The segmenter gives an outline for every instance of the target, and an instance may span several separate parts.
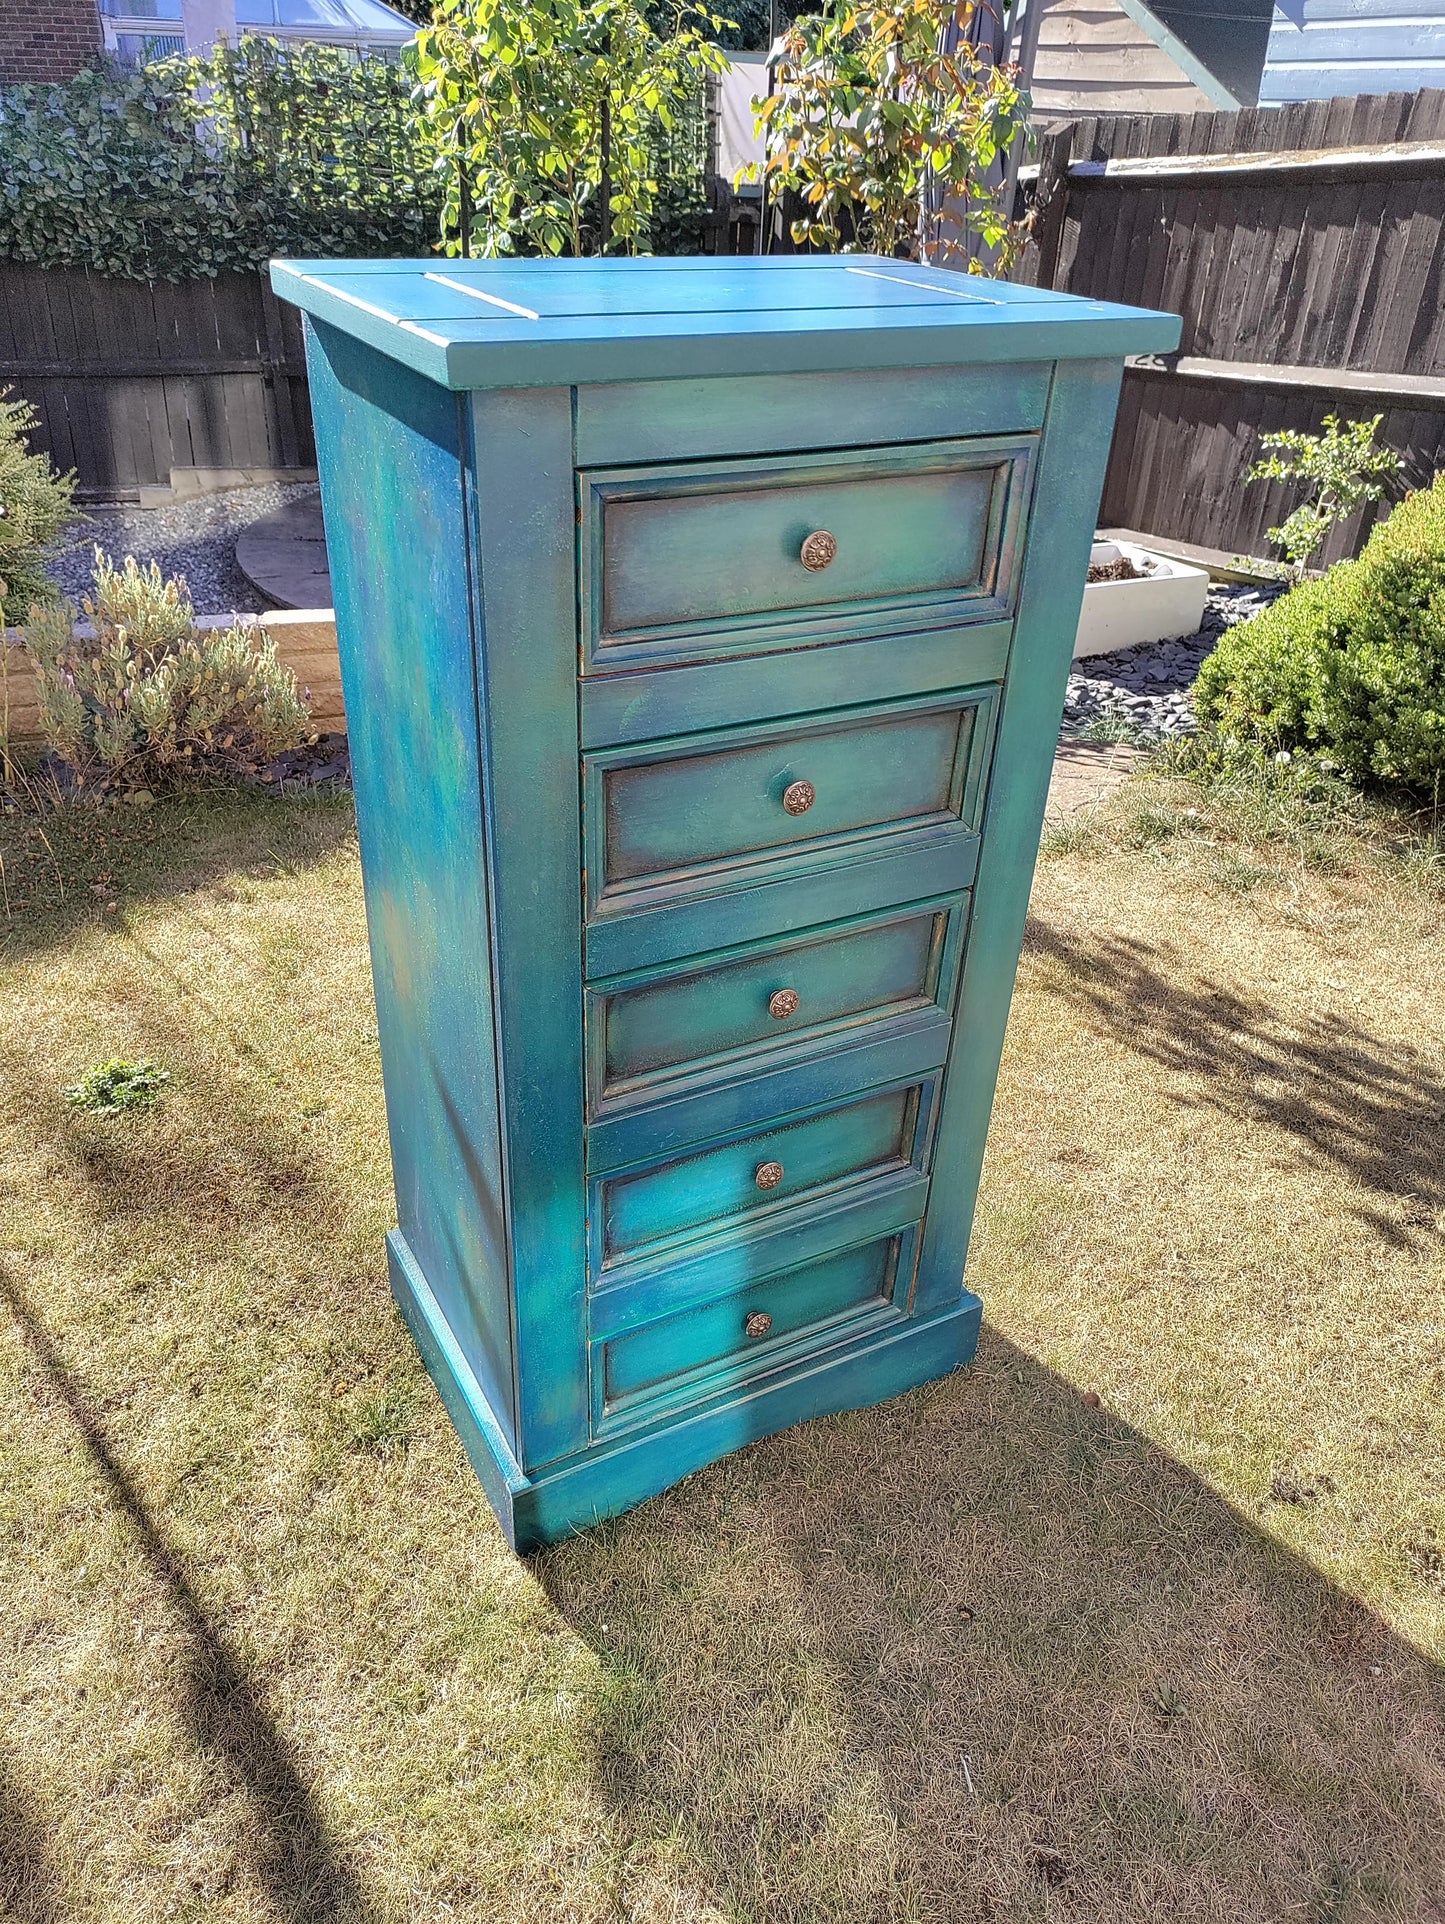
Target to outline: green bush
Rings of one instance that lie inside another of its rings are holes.
[[[44,573],[46,551],[71,517],[74,475],[56,475],[45,455],[29,451],[26,438],[37,422],[30,404],[9,399],[10,389],[0,389],[0,627],[16,621],[35,603],[54,599],[57,592]]]
[[[1203,666],[1195,686],[1195,708],[1204,730],[1204,748],[1219,762],[1238,756],[1302,754],[1359,785],[1389,784],[1434,791],[1445,771],[1445,481],[1442,475],[1431,488],[1409,496],[1373,534],[1358,560],[1339,563],[1319,579],[1304,582],[1262,613],[1227,633]]]
[[[273,638],[239,625],[225,630],[199,630],[183,580],[163,580],[155,564],[143,569],[130,557],[118,571],[98,549],[94,594],[83,601],[91,633],[75,632],[76,608],[70,603],[33,608],[21,636],[37,682],[41,724],[48,746],[83,777],[113,788],[156,789],[207,774],[226,774],[252,768],[300,740],[310,716],[292,673],[278,662]]]
[[[326,257],[412,255],[430,250],[437,238],[442,197],[430,154],[417,135],[408,71],[394,63],[315,43],[291,48],[249,35],[235,48],[219,47],[213,57],[179,56],[129,71],[102,64],[68,82],[0,88],[0,257],[47,266],[82,267],[127,279],[180,281],[259,266],[275,253]]]
[[[184,281],[258,267],[276,254],[327,258],[414,257],[439,248],[444,203],[457,200],[457,158],[434,136],[413,96],[413,66],[314,43],[289,47],[251,35],[209,57],[179,56],[130,71],[103,64],[65,83],[0,87],[0,258],[146,281]],[[646,159],[652,188],[648,245],[665,252],[697,252],[706,216],[707,113],[703,88],[692,86],[674,114],[651,116]]]

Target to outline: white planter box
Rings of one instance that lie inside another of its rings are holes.
[[[1091,552],[1090,565],[1107,565],[1123,556],[1145,571],[1145,578],[1094,583],[1085,588],[1073,653],[1075,659],[1197,633],[1204,615],[1209,577],[1205,570],[1126,543],[1096,542]]]

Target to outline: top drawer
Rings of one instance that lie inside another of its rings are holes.
[[[736,461],[585,472],[581,475],[583,668],[590,673],[791,647],[918,627],[998,618],[1012,610],[1023,514],[1032,470],[1035,437],[1029,435]]]

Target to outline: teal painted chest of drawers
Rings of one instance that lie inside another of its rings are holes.
[[[1175,346],[1176,320],[865,256],[789,260],[276,263],[275,288],[307,312],[311,384],[351,747],[399,1221],[389,1245],[393,1288],[510,1541],[525,1549],[619,1512],[734,1447],[812,1415],[881,1400],[969,1358],[981,1311],[963,1281],[970,1224],[1123,356]]]

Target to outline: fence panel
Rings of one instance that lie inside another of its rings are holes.
[[[1036,238],[1024,277],[1074,293],[1171,309],[1184,317],[1178,354],[1128,368],[1101,513],[1102,522],[1232,553],[1267,553],[1267,532],[1296,502],[1291,490],[1244,482],[1262,433],[1289,426],[1314,432],[1332,410],[1352,418],[1383,413],[1381,437],[1402,452],[1408,486],[1427,483],[1445,456],[1445,90],[1300,102],[1278,110],[1081,119],[1040,143]],[[1365,529],[1359,520],[1334,531],[1326,559],[1353,551]]]
[[[173,467],[307,472],[315,461],[300,327],[258,273],[236,272],[194,282],[149,284],[105,277],[83,269],[57,269],[6,261],[0,264],[0,383],[34,405],[40,420],[34,443],[60,467],[77,471],[81,500],[135,500],[143,487],[168,485]]]

